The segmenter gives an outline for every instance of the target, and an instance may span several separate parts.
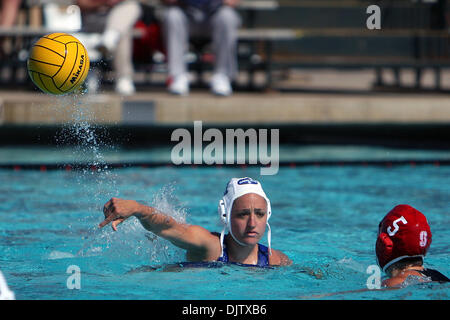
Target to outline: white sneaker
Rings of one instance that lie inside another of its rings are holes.
[[[211,84],[211,89],[214,94],[222,96],[228,96],[232,94],[232,90],[229,78],[225,75],[220,73],[217,73],[212,76],[210,86]]]
[[[112,30],[106,30],[100,37],[99,41],[95,46],[95,50],[104,58],[111,59],[113,55],[113,53],[117,46],[119,42],[120,38],[120,34],[118,31]]]
[[[117,46],[119,42],[120,38],[120,34],[118,31],[114,30],[106,30],[102,36],[102,43],[106,49],[110,52],[112,52]]]
[[[133,81],[129,78],[119,78],[116,83],[115,89],[118,94],[125,96],[133,95],[136,92],[135,87]]]
[[[188,76],[187,74],[183,74],[181,75],[175,76],[171,82],[168,87],[169,92],[176,95],[180,95],[184,96],[189,94],[189,81]]]

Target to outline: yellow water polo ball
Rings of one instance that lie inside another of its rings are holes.
[[[72,92],[81,86],[88,74],[90,64],[87,51],[81,42],[73,36],[66,33],[52,33],[42,37],[32,46],[27,63],[28,72],[35,85],[40,88],[43,92],[55,95],[63,95]]]

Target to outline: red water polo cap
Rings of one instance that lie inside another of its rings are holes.
[[[376,243],[376,253],[378,264],[385,272],[388,267],[404,258],[413,257],[420,257],[423,259],[427,252],[432,240],[432,234],[426,218],[420,211],[408,205],[397,205],[387,214],[379,224],[378,237]]]

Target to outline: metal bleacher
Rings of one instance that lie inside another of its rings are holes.
[[[444,0],[407,0],[385,1],[350,0],[332,1],[323,0],[307,1],[280,0],[278,9],[273,13],[261,12],[255,20],[253,30],[243,31],[242,36],[267,42],[268,71],[292,68],[307,69],[333,68],[338,69],[374,69],[378,77],[374,85],[378,87],[388,87],[382,77],[382,69],[388,68],[394,71],[396,82],[390,86],[396,89],[405,89],[406,85],[401,84],[399,74],[402,69],[414,69],[416,77],[413,89],[421,89],[420,78],[424,69],[433,69],[435,73],[435,90],[441,90],[441,70],[450,66],[449,27],[449,7]],[[365,24],[369,16],[365,10],[374,3],[381,8],[381,29],[369,30]],[[269,87],[272,79],[269,75]]]
[[[244,23],[239,33],[239,63],[240,71],[248,73],[248,82],[243,89],[256,89],[254,75],[261,71],[265,76],[265,82],[262,88],[275,88],[274,71],[290,69],[319,69],[323,68],[356,70],[363,69],[374,69],[377,75],[375,86],[386,87],[381,72],[385,68],[393,70],[396,77],[395,89],[401,89],[405,87],[398,76],[402,69],[414,69],[416,77],[414,89],[421,89],[420,79],[424,69],[434,69],[435,90],[441,90],[441,71],[450,67],[449,28],[449,7],[446,0],[397,0],[393,1],[353,0],[277,0],[242,0],[239,10]],[[9,39],[2,42],[0,53],[0,84],[4,87],[24,86],[30,83],[24,68],[27,55],[27,49],[38,36],[47,33],[45,29],[36,26],[39,22],[38,6],[31,6],[24,23],[35,26],[4,30],[0,29],[0,39]],[[203,59],[205,47],[204,43],[193,49],[198,56],[190,64],[190,68],[200,75],[211,68],[211,60]],[[366,21],[369,16],[366,12],[367,6],[377,4],[381,9],[381,29],[369,30],[366,25]],[[164,61],[150,61],[136,64],[137,71],[152,72],[164,72]],[[146,1],[148,10],[153,10],[151,2]]]

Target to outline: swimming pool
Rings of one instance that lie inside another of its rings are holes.
[[[425,261],[427,266],[437,269],[448,276],[450,272],[449,242],[450,234],[449,196],[450,166],[423,165],[419,166],[325,166],[281,167],[276,176],[259,176],[259,168],[187,168],[164,167],[150,168],[134,168],[100,171],[54,171],[0,170],[0,267],[17,299],[214,299],[264,300],[325,299],[449,299],[450,288],[448,284],[415,285],[394,291],[370,291],[327,295],[332,293],[366,288],[368,266],[376,264],[374,249],[378,223],[385,214],[397,204],[407,203],[421,210],[427,217],[433,233],[433,242]],[[179,219],[220,232],[217,204],[230,177],[250,176],[260,180],[272,202],[272,246],[286,253],[293,261],[293,265],[269,270],[226,266],[219,268],[200,268],[169,271],[159,267],[185,260],[184,253],[166,241],[149,235],[135,219],[127,221],[115,233],[108,227],[100,230],[96,227],[103,217],[102,206],[112,196],[137,200],[156,206]],[[76,265],[81,273],[81,288],[71,290],[67,288],[68,267]]]

